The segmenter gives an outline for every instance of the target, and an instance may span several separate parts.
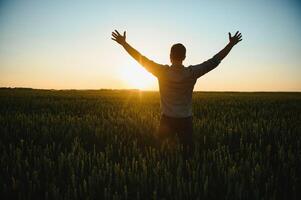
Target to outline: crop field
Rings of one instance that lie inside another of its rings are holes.
[[[0,92],[0,199],[301,199],[301,93],[262,93],[196,92],[193,97],[195,150],[189,159],[184,159],[181,145],[171,148],[168,144],[160,147],[156,146],[157,142],[154,136],[160,120],[160,101],[158,92],[153,92],[102,90],[62,90],[7,89],[3,88]]]

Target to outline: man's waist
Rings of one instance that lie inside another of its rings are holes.
[[[162,114],[164,114],[166,116],[176,118],[182,118],[191,117],[192,115],[192,109],[190,105],[180,106],[168,106],[163,104],[162,106],[161,104]]]
[[[172,116],[162,113],[161,116],[165,118],[174,119],[179,119],[179,120],[183,119],[183,120],[187,119],[191,119],[192,117],[192,115],[186,116]]]

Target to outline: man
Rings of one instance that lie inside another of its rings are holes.
[[[235,45],[242,40],[241,34],[237,31],[233,37],[229,34],[229,42],[226,47],[210,59],[198,65],[191,65],[185,68],[182,64],[186,56],[186,49],[181,43],[175,44],[171,47],[170,56],[171,65],[162,65],[150,60],[141,54],[129,44],[126,41],[126,32],[124,32],[122,36],[116,29],[112,34],[112,39],[124,47],[125,50],[136,60],[151,73],[158,78],[161,102],[161,108],[162,112],[158,134],[159,139],[171,138],[169,137],[177,134],[179,140],[184,146],[193,149],[193,135],[192,112],[192,92],[197,79],[218,66],[221,61],[226,57],[232,48]]]

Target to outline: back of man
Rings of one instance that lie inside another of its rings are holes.
[[[171,117],[180,118],[192,116],[192,107],[191,109],[192,101],[192,94],[193,90],[196,80],[192,75],[191,68],[187,68],[183,66],[169,66],[171,67],[166,67],[166,71],[165,69],[158,78],[160,94],[161,102],[161,107],[162,113],[166,115]]]

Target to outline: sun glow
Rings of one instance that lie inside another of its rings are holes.
[[[135,89],[146,90],[151,90],[155,89],[156,81],[157,81],[155,77],[150,73],[145,70],[144,68],[140,67],[141,68],[134,66],[128,66],[130,67],[125,67],[121,72],[121,79],[123,80],[127,87]]]

